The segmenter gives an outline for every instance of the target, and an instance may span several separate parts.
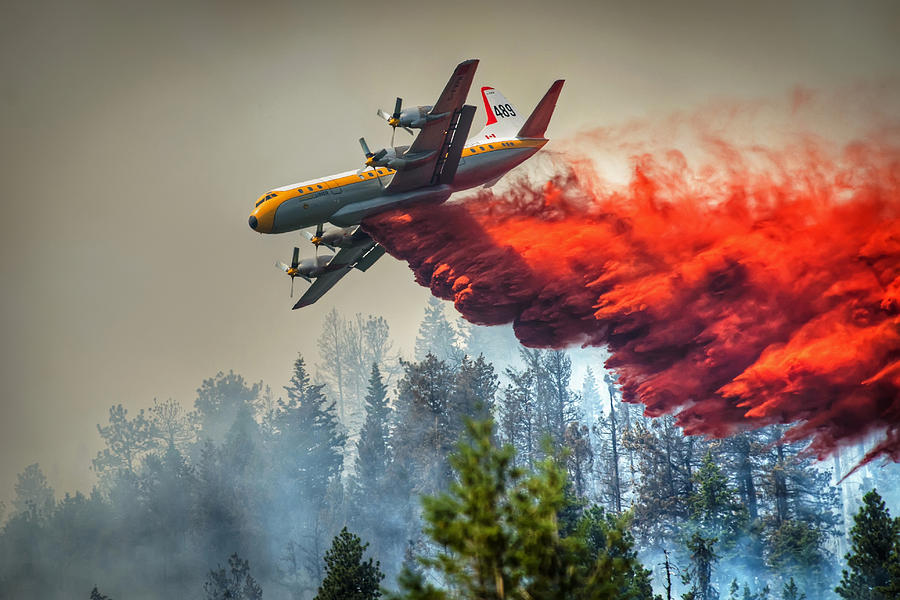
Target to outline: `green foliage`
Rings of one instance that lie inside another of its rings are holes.
[[[782,600],[806,600],[806,594],[799,591],[799,589],[792,576],[784,586],[782,592]]]
[[[683,574],[683,583],[691,585],[689,591],[683,595],[683,600],[714,600],[718,599],[718,594],[712,583],[712,574],[714,566],[719,557],[715,554],[714,547],[718,540],[714,537],[704,537],[700,532],[695,532],[685,544],[690,554],[691,565]]]
[[[325,501],[329,484],[341,471],[343,464],[343,448],[347,435],[341,432],[335,413],[335,404],[325,397],[322,385],[312,385],[302,356],[298,356],[294,364],[291,380],[285,388],[287,399],[279,401],[271,417],[269,426],[272,432],[271,442],[279,459],[274,467],[279,475],[292,486],[298,496],[316,508]]]
[[[648,575],[637,562],[632,540],[627,531],[628,518],[608,516],[598,509],[586,513],[570,536],[561,536],[557,515],[566,505],[566,476],[553,459],[544,460],[532,474],[513,466],[514,451],[511,447],[497,448],[492,443],[492,422],[482,421],[467,423],[467,436],[450,462],[458,477],[448,493],[423,499],[426,532],[440,549],[436,557],[422,559],[423,564],[439,572],[449,589],[445,591],[425,583],[421,574],[406,572],[400,580],[403,593],[392,597],[411,599],[459,597],[486,600],[506,598],[560,599],[565,598],[651,598]]]
[[[888,595],[888,590],[898,588],[896,575],[900,569],[897,549],[900,542],[900,520],[891,517],[880,495],[874,489],[863,496],[863,505],[854,517],[854,525],[851,530],[851,549],[846,558],[848,569],[843,570],[841,581],[835,591],[843,598],[850,600],[891,600],[897,596]]]
[[[735,491],[729,486],[728,479],[717,464],[711,452],[707,452],[703,458],[699,469],[694,475],[694,493],[689,496],[688,501],[691,512],[692,523],[706,536],[713,536],[727,544],[733,543],[746,524],[746,511],[737,500]]]
[[[262,596],[262,590],[250,573],[248,561],[242,559],[235,553],[228,558],[228,570],[221,568],[209,572],[207,580],[203,586],[207,596],[207,600],[260,600]]]
[[[375,600],[381,596],[379,585],[384,576],[380,569],[380,564],[371,558],[363,562],[363,555],[369,544],[362,544],[359,537],[351,533],[344,527],[334,539],[331,547],[325,554],[326,575],[314,600]]]
[[[821,588],[827,574],[826,570],[829,565],[827,552],[824,547],[825,543],[824,533],[813,524],[801,521],[786,520],[770,532],[767,551],[769,565],[774,572],[786,577],[796,578],[805,589],[814,589],[818,592],[824,592]]]

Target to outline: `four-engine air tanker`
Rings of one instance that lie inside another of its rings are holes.
[[[365,271],[386,252],[359,226],[362,220],[371,215],[412,204],[444,202],[455,192],[480,186],[490,187],[509,171],[533,155],[548,142],[544,135],[564,82],[555,81],[528,118],[524,118],[497,90],[487,86],[481,89],[487,119],[485,128],[473,139],[467,139],[476,108],[465,103],[479,61],[474,59],[459,63],[434,105],[402,108],[402,98],[397,98],[393,114],[377,111],[393,129],[420,130],[410,146],[394,146],[386,148],[371,153],[363,137],[359,141],[365,154],[365,166],[360,169],[273,189],[260,196],[249,218],[250,228],[259,233],[280,233],[315,227],[315,233],[306,233],[313,245],[340,249],[336,254],[299,260],[299,248],[295,247],[291,264],[276,264],[292,278],[300,277],[313,283],[293,307],[297,309],[315,302],[353,268]],[[335,225],[326,229],[324,223]]]

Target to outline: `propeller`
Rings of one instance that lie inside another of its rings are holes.
[[[382,149],[375,153],[371,152],[364,138],[364,137],[359,138],[359,142],[366,158],[365,163],[366,166],[358,170],[357,173],[361,173],[370,167],[374,170],[376,167],[375,163],[386,156],[388,152],[386,149]],[[383,186],[379,177],[379,184]]]
[[[400,121],[402,105],[402,98],[398,97],[396,100],[393,114],[389,115],[379,108],[376,113],[388,122],[388,123],[392,128],[391,147],[394,145],[394,138],[397,126],[400,126]],[[402,126],[408,133],[413,134],[412,130],[408,127]]]
[[[299,265],[299,248],[294,246],[291,265],[289,266],[279,261],[275,262],[277,267],[289,275],[291,279],[291,290],[290,295],[293,296],[294,278],[301,275],[297,270]]]
[[[311,243],[315,246],[316,250],[316,257],[318,257],[318,250],[320,245],[323,241],[322,238],[324,231],[324,223],[319,223],[316,228],[316,232],[310,239]]]

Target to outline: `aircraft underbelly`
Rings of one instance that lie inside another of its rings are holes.
[[[454,191],[464,190],[484,184],[501,176],[526,160],[536,152],[537,148],[512,148],[466,157],[461,161],[452,185]]]
[[[346,204],[329,218],[329,222],[335,225],[343,227],[354,225],[359,223],[365,218],[374,214],[412,203],[433,202],[443,202],[450,196],[453,190],[447,185],[434,186],[397,194],[380,195],[369,199]]]

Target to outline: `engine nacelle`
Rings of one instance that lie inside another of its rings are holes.
[[[428,121],[427,115],[432,110],[433,106],[418,106],[403,109],[400,113],[396,126],[405,127],[415,129],[419,129],[425,126]]]
[[[322,255],[324,256],[319,256],[307,258],[300,260],[296,268],[299,276],[310,278],[314,278],[319,276],[326,272],[326,267],[333,257]]]

